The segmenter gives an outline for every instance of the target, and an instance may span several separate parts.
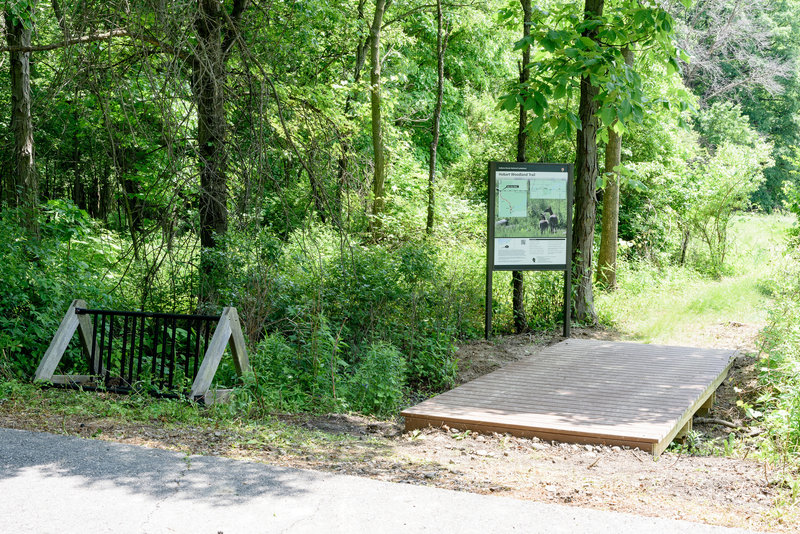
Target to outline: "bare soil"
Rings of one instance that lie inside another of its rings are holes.
[[[385,480],[624,512],[762,530],[800,532],[800,515],[781,482],[781,475],[773,466],[755,458],[761,429],[749,425],[735,401],[750,398],[756,388],[757,356],[755,336],[761,326],[727,322],[707,329],[684,344],[740,349],[740,354],[729,377],[719,390],[710,418],[727,421],[740,428],[735,430],[721,424],[695,424],[694,442],[704,454],[687,444],[673,447],[656,459],[637,449],[546,442],[503,435],[480,435],[443,427],[404,434],[402,421],[381,421],[353,415],[277,415],[286,425],[325,433],[331,439],[297,441],[264,440],[263,433],[245,428],[240,430],[181,427],[158,421],[146,424],[71,416],[52,417],[34,408],[13,412],[0,405],[0,426],[49,431],[182,451],[193,454],[211,454],[294,467],[315,469]],[[510,336],[492,342],[474,341],[459,347],[460,382],[466,382],[510,362],[534,355],[543,347],[561,340],[553,334]],[[613,331],[581,329],[572,332],[575,337],[619,339]],[[724,456],[725,445],[732,431],[735,436]]]

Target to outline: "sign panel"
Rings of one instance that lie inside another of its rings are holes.
[[[558,270],[564,271],[564,337],[570,336],[571,255],[572,191],[573,167],[569,164],[545,164],[489,162],[489,189],[487,227],[486,301],[485,308],[485,335],[488,340],[491,333],[493,303],[492,292],[493,271]]]
[[[572,172],[571,164],[490,163],[489,231],[490,245],[493,258],[492,267],[496,270],[544,270],[565,269],[569,258],[568,242],[571,218],[571,204],[569,194]]]

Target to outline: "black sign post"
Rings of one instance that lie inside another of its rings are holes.
[[[489,197],[488,202],[485,331],[486,340],[490,337],[492,317],[492,275],[494,271],[564,271],[564,337],[570,337],[571,256],[573,168],[571,164],[511,163],[489,162]]]

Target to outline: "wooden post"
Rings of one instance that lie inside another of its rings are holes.
[[[86,302],[81,299],[75,299],[71,304],[39,365],[34,376],[34,381],[41,380],[48,381],[52,379],[55,370],[76,330],[80,326],[79,333],[83,346],[89,355],[92,353],[90,345],[92,336],[91,320],[85,316],[80,316],[75,313],[76,308],[86,308]],[[93,368],[90,361],[90,369]]]
[[[231,324],[230,345],[236,371],[240,375],[250,369],[248,356],[238,314],[236,308],[228,308]]]
[[[215,374],[224,352],[226,346],[230,345],[236,369],[239,374],[249,370],[249,362],[236,308],[226,307],[224,309],[192,386],[191,398],[205,397],[209,390]]]

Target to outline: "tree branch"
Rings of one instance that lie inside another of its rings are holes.
[[[106,32],[100,32],[65,40],[61,42],[44,45],[20,46],[4,46],[0,47],[0,52],[27,52],[48,51],[80,44],[108,40],[116,37],[131,36],[127,29],[116,29]]]

